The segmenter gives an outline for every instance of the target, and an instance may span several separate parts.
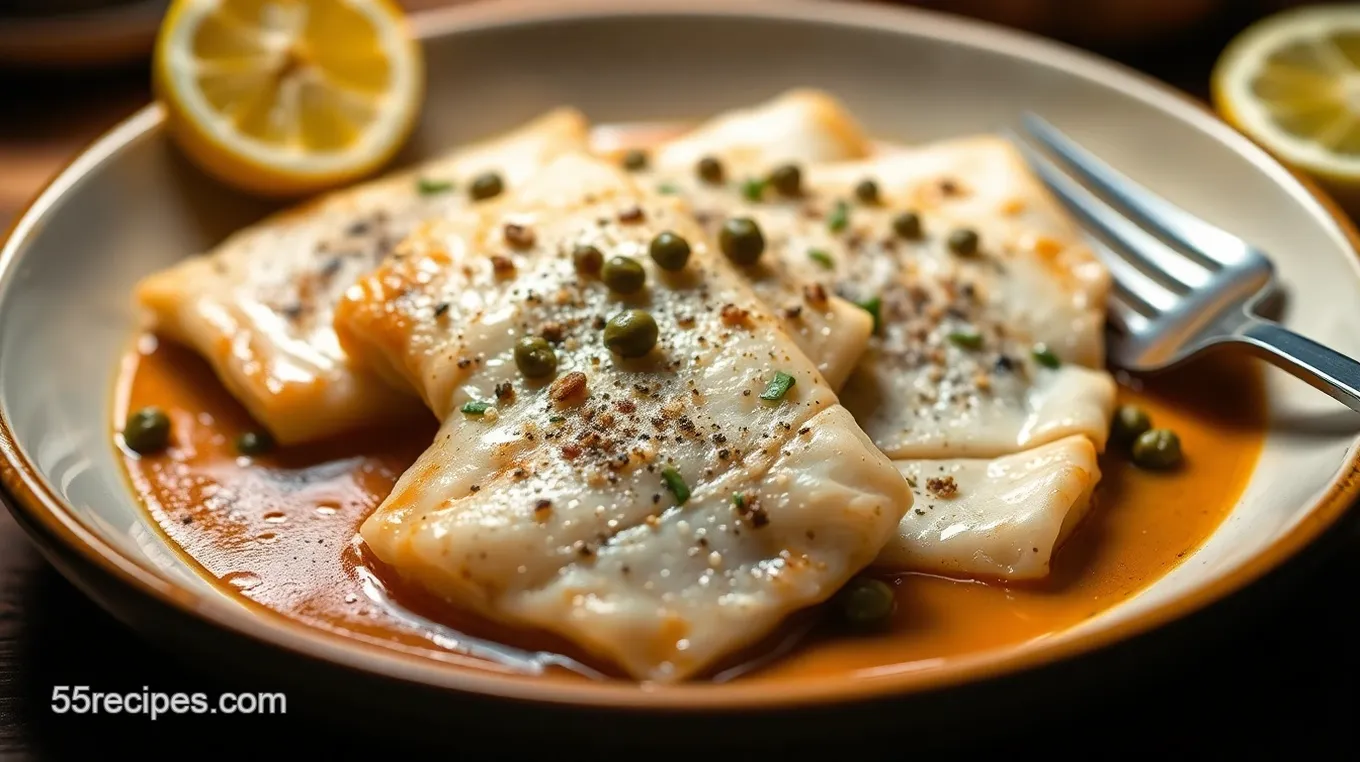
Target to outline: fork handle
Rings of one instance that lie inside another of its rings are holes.
[[[1356,412],[1360,412],[1360,362],[1291,331],[1274,322],[1256,319],[1237,333],[1240,339],[1254,348],[1262,357],[1343,403]]]

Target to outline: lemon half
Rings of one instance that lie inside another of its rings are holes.
[[[1271,16],[1250,27],[1231,42],[1215,66],[1211,81],[1214,106],[1228,121],[1286,163],[1348,188],[1360,185],[1360,4],[1303,8]]]
[[[154,52],[153,81],[156,95],[166,109],[170,131],[177,143],[200,167],[227,183],[254,193],[272,196],[298,196],[352,181],[381,167],[400,149],[417,121],[423,97],[424,75],[421,49],[413,37],[401,9],[386,0],[175,0],[163,20]]]

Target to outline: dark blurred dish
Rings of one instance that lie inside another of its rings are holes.
[[[1059,39],[1079,45],[1103,50],[1155,46],[1172,37],[1193,33],[1228,17],[1250,19],[1289,7],[1308,4],[1305,0],[1091,0],[1081,3],[1064,0],[890,0],[891,4],[907,5],[963,15]]]
[[[21,67],[70,68],[125,63],[149,55],[159,23],[168,5],[166,0],[11,0],[0,5],[0,67]]]

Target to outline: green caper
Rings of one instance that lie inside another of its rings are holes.
[[[878,203],[880,199],[880,194],[878,185],[874,180],[866,178],[858,183],[855,187],[854,191],[856,199],[865,205],[874,205]]]
[[[164,449],[169,443],[171,423],[166,413],[158,407],[150,406],[135,411],[128,417],[122,432],[125,445],[130,449],[140,454],[148,454]]]
[[[701,180],[709,184],[718,184],[722,183],[725,177],[725,173],[723,165],[717,157],[707,156],[700,159],[697,165],[696,171]]]
[[[604,330],[604,344],[612,352],[626,358],[633,358],[645,356],[655,345],[659,336],[659,329],[654,319],[648,312],[641,310],[628,310],[616,315],[608,321]]]
[[[975,230],[965,228],[955,229],[950,235],[947,242],[951,251],[962,256],[970,256],[977,253],[979,246],[979,237]]]
[[[910,240],[919,239],[922,235],[922,224],[919,214],[908,211],[900,213],[893,218],[892,224],[893,230],[899,237]]]
[[[896,606],[894,591],[891,586],[880,580],[864,577],[857,577],[849,582],[836,596],[843,617],[851,624],[857,627],[868,628],[880,627],[888,622],[891,618]]]
[[[1179,465],[1182,459],[1182,452],[1179,437],[1170,429],[1151,429],[1141,434],[1134,442],[1131,452],[1134,464],[1144,469],[1163,470],[1170,469]]]
[[[691,254],[691,248],[687,240],[681,236],[670,231],[663,231],[654,237],[649,245],[649,253],[654,262],[664,270],[677,271],[684,268]]]
[[[239,454],[249,456],[260,455],[268,452],[274,448],[276,441],[265,431],[251,431],[243,434],[236,439],[236,448]]]
[[[530,378],[542,378],[552,375],[556,370],[558,361],[554,350],[547,340],[539,336],[524,336],[517,341],[514,350],[514,357],[516,365],[522,374]]]
[[[488,171],[476,176],[469,187],[469,192],[472,199],[480,201],[492,198],[501,194],[504,189],[503,180],[498,173]]]
[[[634,259],[623,256],[614,256],[604,264],[602,272],[602,279],[608,288],[616,293],[627,294],[635,292],[642,288],[646,279],[646,272],[642,265]]]
[[[745,217],[728,219],[724,223],[719,234],[720,249],[730,260],[739,265],[748,266],[754,264],[761,256],[765,248],[765,240],[761,230],[754,220]]]
[[[1138,406],[1125,404],[1119,407],[1115,412],[1111,427],[1110,438],[1114,443],[1121,445],[1130,445],[1140,436],[1152,428],[1152,420],[1146,411]]]
[[[574,266],[577,272],[583,275],[598,275],[603,267],[604,260],[602,252],[595,246],[587,244],[581,244],[574,247],[572,257]]]
[[[786,197],[796,197],[802,194],[802,177],[800,168],[792,163],[776,167],[769,175],[768,182],[780,194]]]
[[[649,160],[647,153],[641,149],[631,149],[624,154],[623,161],[623,166],[630,171],[639,171],[644,169],[648,166]]]

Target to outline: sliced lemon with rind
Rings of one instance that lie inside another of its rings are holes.
[[[241,189],[266,195],[295,196],[346,183],[370,173],[389,161],[407,139],[418,118],[424,85],[423,58],[400,9],[387,0],[175,0],[164,19],[155,49],[154,82],[157,97],[165,106],[171,133],[186,153],[211,174]]]
[[[1211,82],[1214,105],[1229,122],[1290,165],[1347,186],[1360,185],[1360,5],[1303,8],[1274,15],[1248,28],[1229,44],[1215,66]]]

